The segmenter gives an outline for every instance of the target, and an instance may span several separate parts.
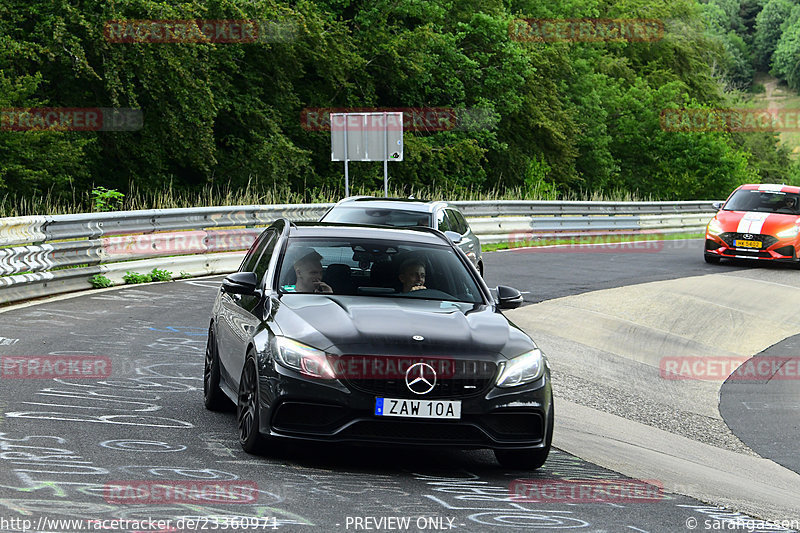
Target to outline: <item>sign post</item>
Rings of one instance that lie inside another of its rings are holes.
[[[403,112],[357,112],[355,113],[330,113],[331,135],[331,161],[344,161],[345,169],[345,196],[349,196],[349,161],[384,161],[384,192],[388,197],[388,161],[403,161]]]

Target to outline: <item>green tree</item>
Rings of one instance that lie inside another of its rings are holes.
[[[0,194],[15,194],[21,196],[41,195],[47,193],[57,197],[66,194],[74,180],[89,179],[84,160],[93,147],[93,139],[84,133],[40,130],[27,131],[14,129],[19,125],[11,109],[23,109],[42,106],[43,102],[33,96],[41,83],[41,74],[18,75],[4,67],[0,72],[0,129]],[[9,41],[0,36],[0,64],[5,64],[5,58],[12,54]]]
[[[757,16],[755,22],[755,31],[753,39],[753,52],[756,67],[761,70],[769,70],[773,55],[782,33],[781,27],[790,15],[794,3],[790,0],[769,0]]]
[[[774,52],[772,64],[772,71],[775,75],[785,79],[789,87],[795,89],[800,89],[800,5],[793,8],[788,18],[781,26],[781,35]]]

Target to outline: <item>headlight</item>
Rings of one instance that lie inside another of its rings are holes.
[[[797,225],[788,228],[776,234],[778,238],[792,238],[797,236],[800,230]]]
[[[707,233],[714,235],[717,235],[723,232],[722,227],[717,218],[713,218],[708,224],[707,229]]]
[[[335,379],[335,374],[329,363],[325,352],[316,349],[288,338],[280,336],[276,336],[276,350],[275,354],[278,362],[290,369],[295,370],[307,376],[328,379]]]
[[[532,382],[540,378],[544,371],[544,362],[542,353],[538,348],[510,360],[506,363],[500,375],[497,380],[497,387],[512,387]]]

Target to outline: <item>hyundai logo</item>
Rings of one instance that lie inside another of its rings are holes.
[[[426,363],[421,362],[411,365],[407,370],[405,376],[405,381],[409,390],[415,394],[421,395],[429,393],[434,387],[436,383],[436,371],[432,366]]]
[[[750,234],[744,234],[743,237],[743,239],[748,240],[752,240],[754,237],[754,235]]]

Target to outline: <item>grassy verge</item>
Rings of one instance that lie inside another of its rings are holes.
[[[605,244],[652,240],[653,241],[695,239],[704,237],[704,233],[679,233],[675,234],[654,234],[632,235],[606,235],[584,236],[559,238],[551,237],[521,241],[508,241],[499,243],[481,244],[482,252],[486,252],[527,247],[578,244]]]
[[[262,190],[250,185],[241,188],[208,186],[192,191],[180,191],[168,185],[156,190],[140,190],[132,183],[118,206],[117,210],[131,210],[241,205],[317,203],[335,202],[343,197],[342,191],[336,188],[322,188],[297,192],[283,188]],[[484,190],[465,190],[459,191],[425,188],[410,189],[394,188],[389,190],[389,196],[456,201],[461,200],[579,200],[602,201],[650,201],[658,198],[640,196],[624,190],[600,191],[580,191],[568,194],[558,195],[536,188],[520,188]],[[23,196],[10,194],[0,195],[0,217],[83,213],[95,211],[90,191],[72,191],[67,195],[50,194]],[[351,195],[384,196],[383,189],[371,189],[355,186],[351,191]]]

